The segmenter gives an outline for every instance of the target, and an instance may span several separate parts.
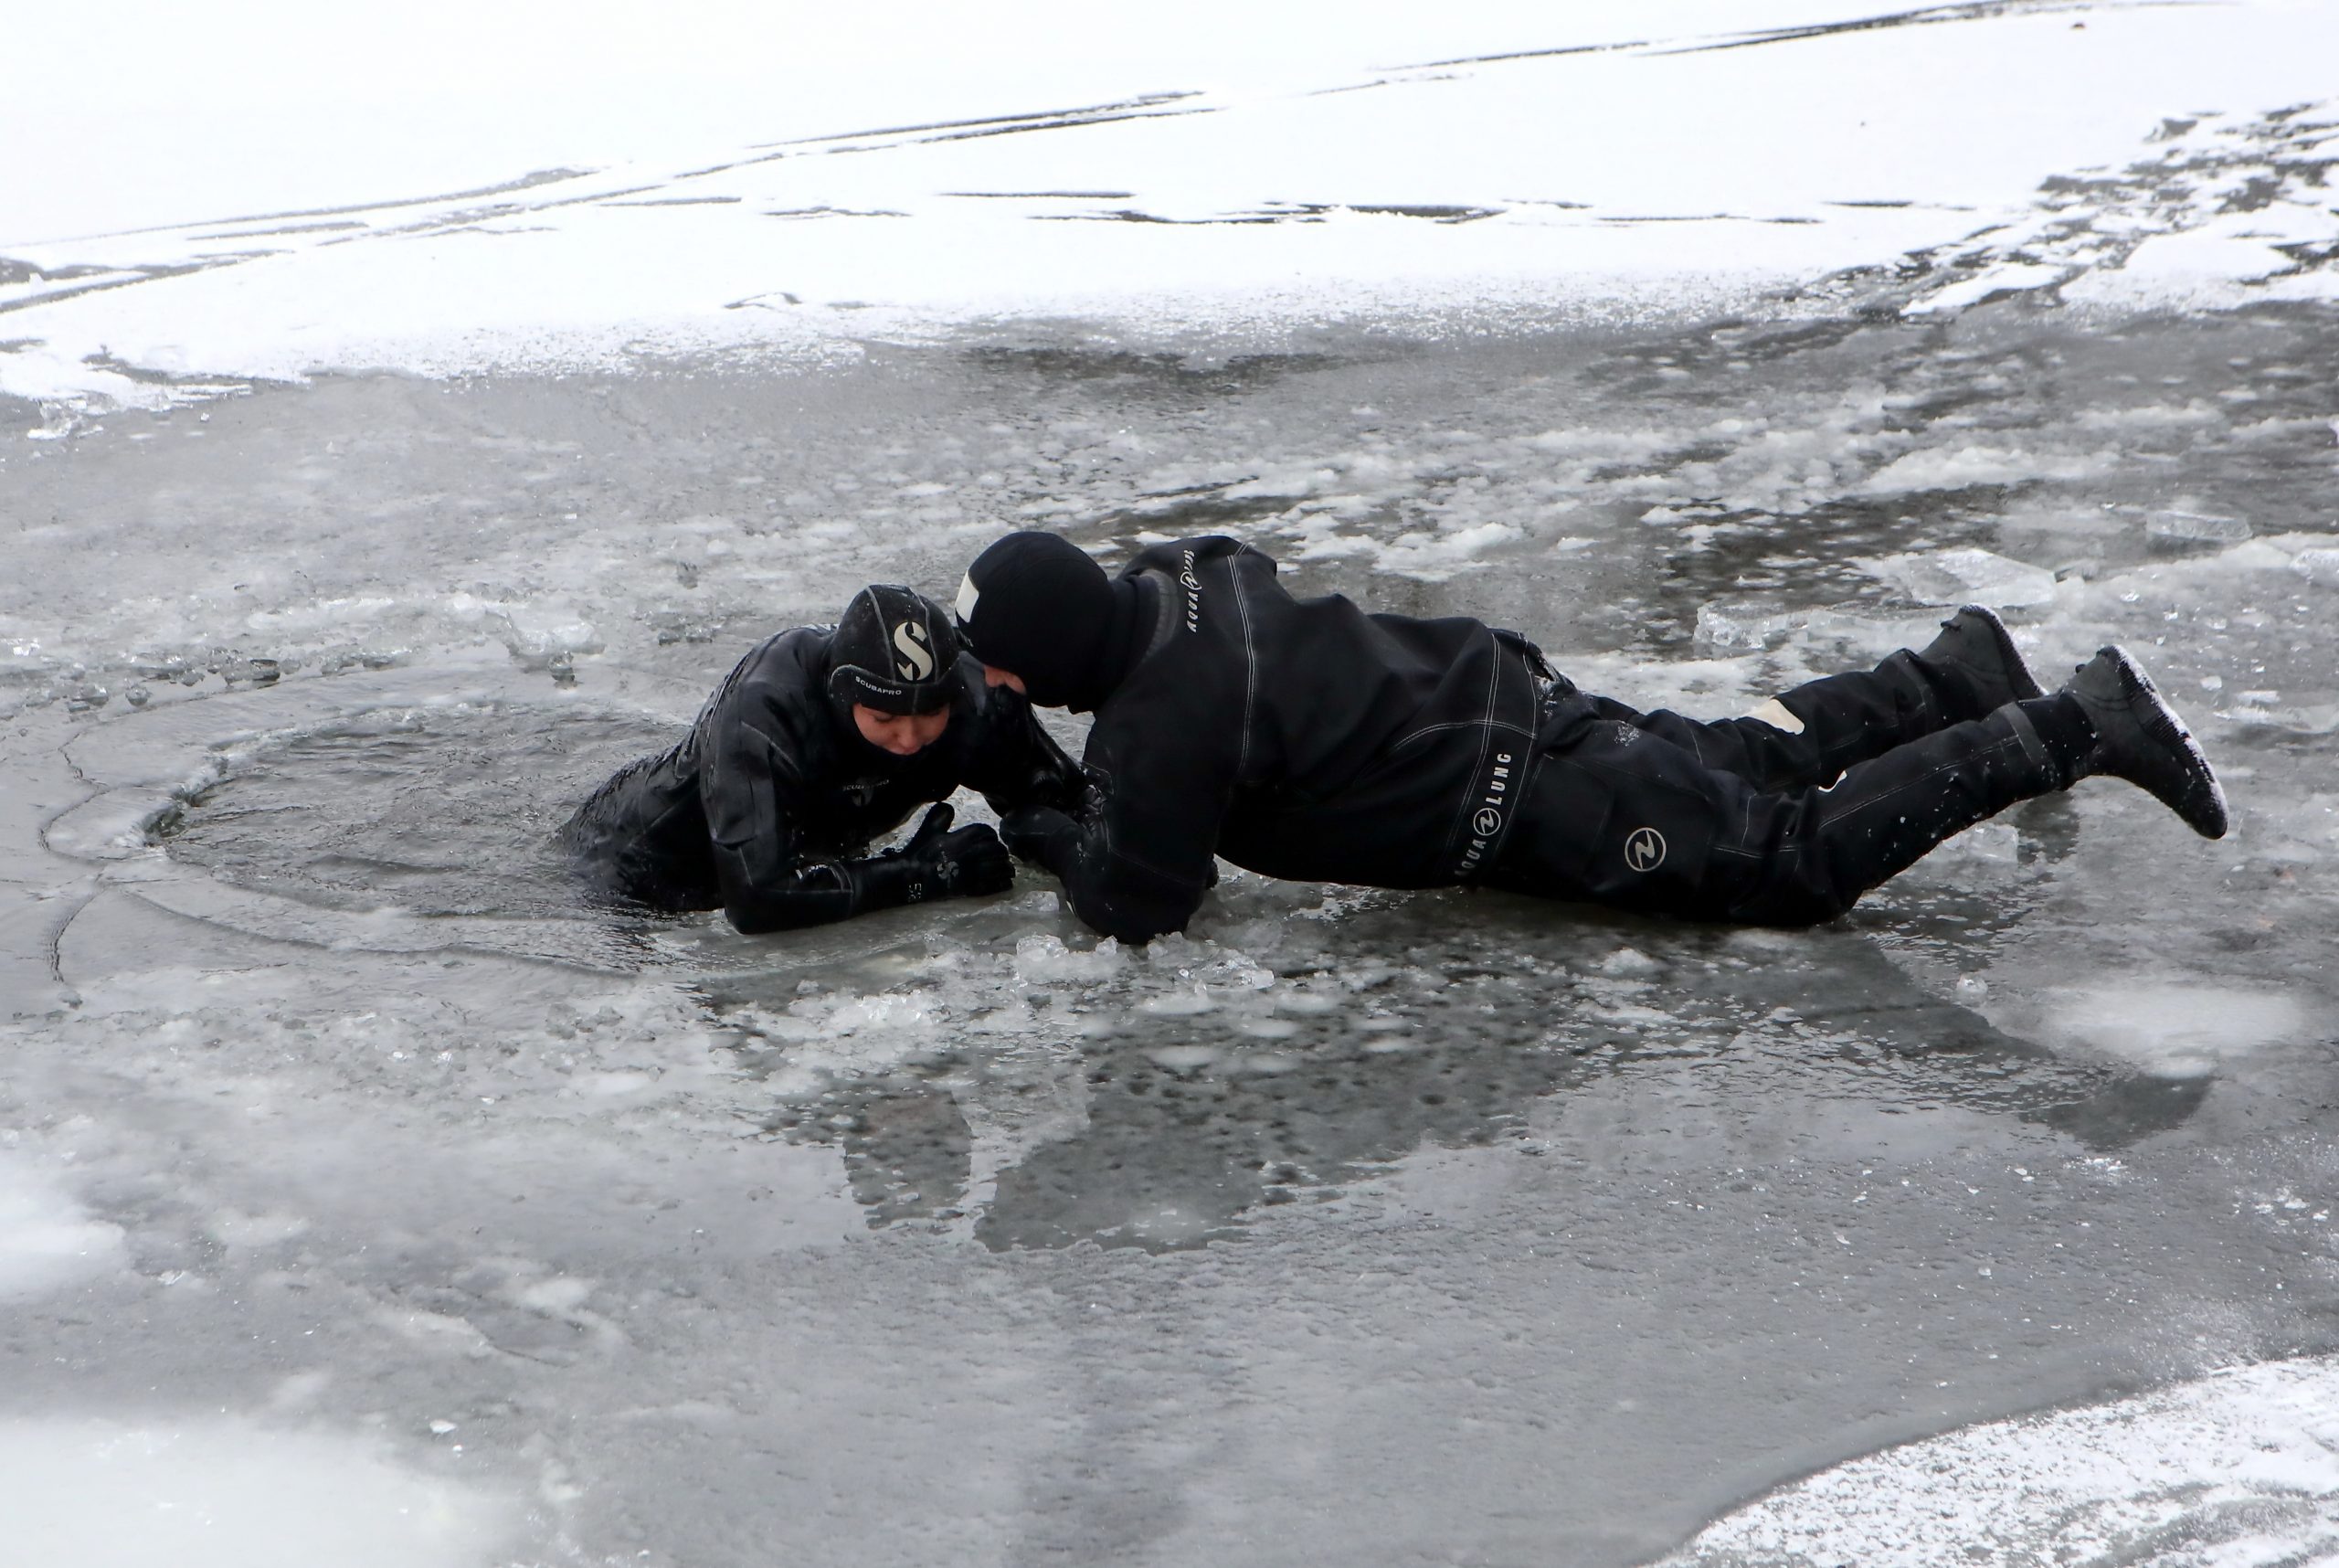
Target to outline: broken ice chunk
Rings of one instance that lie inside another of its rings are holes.
[[[1042,934],[1020,938],[1015,948],[1014,962],[1018,978],[1028,984],[1057,981],[1096,981],[1111,978],[1126,962],[1117,940],[1108,937],[1085,952],[1069,948],[1059,937]]]
[[[1698,643],[1720,651],[1757,651],[1773,646],[1808,623],[1809,610],[1782,609],[1773,604],[1745,600],[1720,600],[1700,607],[1694,633]]]
[[[2217,710],[2217,717],[2235,723],[2281,729],[2301,735],[2322,736],[2339,731],[2339,702],[2307,702],[2284,705],[2276,701],[2276,694],[2266,692],[2243,692],[2234,705]]]
[[[2294,570],[2314,581],[2327,585],[2339,586],[2339,548],[2314,548],[2301,552],[2293,559],[2291,564]]]
[[[508,629],[503,639],[514,662],[524,669],[560,671],[568,667],[576,654],[599,653],[605,644],[595,626],[579,619],[561,619],[562,611],[511,605],[497,613]]]
[[[2173,542],[2226,545],[2247,542],[2254,535],[2249,523],[2237,518],[2171,509],[2147,513],[2146,533],[2151,539]]]
[[[1880,574],[1900,585],[1913,598],[1926,603],[1947,605],[1978,603],[1995,607],[2027,606],[2051,603],[2055,596],[2054,572],[1977,548],[1963,547],[1922,554],[1889,557],[1877,564]]]

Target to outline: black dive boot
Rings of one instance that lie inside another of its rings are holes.
[[[2006,704],[2044,695],[2000,619],[1986,607],[1968,604],[1942,623],[1942,630],[1926,648],[1914,653],[1915,660],[1932,678],[1954,722],[1978,718]]]
[[[2224,795],[2207,759],[2181,720],[2161,697],[2150,680],[2122,649],[2108,645],[2078,670],[2062,690],[2080,705],[2097,734],[2092,748],[2080,764],[2079,776],[2113,776],[2138,785],[2173,810],[2196,832],[2209,839],[2222,838],[2229,823]]]

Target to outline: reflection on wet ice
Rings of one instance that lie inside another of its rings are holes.
[[[380,710],[238,752],[163,829],[169,854],[231,883],[309,906],[512,923],[518,949],[628,969],[685,964],[746,1077],[736,1112],[769,1135],[836,1148],[868,1225],[936,1225],[1000,1249],[1097,1242],[1159,1249],[1226,1237],[1268,1209],[1331,1200],[1387,1175],[1421,1149],[1527,1142],[1537,1102],[1600,1074],[1697,1063],[1739,1074],[1833,1072],[1841,1090],[1917,1113],[1957,1106],[2059,1128],[2093,1148],[2113,1148],[2180,1122],[2203,1102],[2209,1076],[2059,1054],[1993,1022],[1981,968],[2015,936],[2075,846],[2067,810],[2052,800],[1984,829],[1886,892],[1863,920],[1889,940],[1647,925],[1504,897],[1314,889],[1233,875],[1192,937],[1129,950],[1084,933],[1027,872],[1023,895],[934,916],[893,915],[778,945],[730,938],[711,916],[685,921],[583,906],[547,842],[572,797],[662,731],[644,719],[586,709],[458,705]]]
[[[1327,923],[1277,888],[1237,884],[1226,931],[1249,946],[1173,938],[1134,954],[1025,937],[1016,956],[960,949],[934,957],[926,984],[875,995],[820,990],[764,1000],[751,979],[726,980],[709,996],[718,1019],[741,1032],[741,1057],[778,1096],[759,1122],[768,1134],[839,1148],[871,1226],[927,1223],[1001,1249],[1093,1242],[1159,1250],[1231,1236],[1262,1212],[1294,1202],[1326,1202],[1387,1175],[1422,1149],[1530,1144],[1537,1103],[1599,1075],[1644,1075],[1647,1092],[1683,1065],[1747,1082],[1837,1080],[1835,1091],[1909,1113],[1913,1139],[1926,1113],[1960,1108],[2059,1128],[2093,1149],[2114,1149],[2183,1122],[2209,1092],[2206,1078],[2170,1081],[2092,1059],[2073,1060],[2000,1032],[1966,1006],[1933,996],[1858,938],[1795,938],[1623,922],[1584,910],[1535,929],[1533,906],[1498,898],[1441,897],[1431,910],[1395,901]],[[1280,903],[1279,921],[1241,905]]]

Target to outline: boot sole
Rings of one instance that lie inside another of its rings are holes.
[[[2122,681],[2124,705],[2149,737],[2185,757],[2186,779],[2175,800],[2158,796],[2198,835],[2214,840],[2223,837],[2230,822],[2225,795],[2207,759],[2186,725],[2148,676],[2125,650],[2115,646],[2103,651],[2113,654]]]

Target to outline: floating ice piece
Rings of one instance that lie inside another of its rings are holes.
[[[2217,716],[2228,722],[2281,729],[2302,735],[2319,736],[2339,731],[2339,702],[2280,705],[2263,694],[2243,693],[2233,706],[2217,710]]]
[[[1931,1568],[1942,1563],[2120,1564],[2155,1568],[2329,1562],[2339,1542],[2339,1362],[2326,1357],[2236,1369],[2205,1380],[2094,1408],[2058,1412],[1979,1425],[1856,1460],[1801,1481],[1712,1525],[1658,1568],[1767,1563],[1858,1563],[1863,1568]]]
[[[514,660],[526,669],[544,669],[569,660],[576,654],[599,652],[605,644],[594,625],[582,620],[556,619],[558,611],[543,611],[513,605],[499,613],[509,630],[503,639]]]
[[[1126,966],[1127,959],[1116,938],[1106,938],[1086,952],[1071,949],[1056,936],[1036,935],[1018,939],[1013,961],[1018,978],[1028,984],[1055,981],[1099,981],[1109,978]]]
[[[2339,548],[2314,548],[2301,552],[2291,560],[2292,568],[2311,580],[2332,586],[2339,586]]]
[[[1488,521],[1442,533],[1422,530],[1412,531],[1377,547],[1377,569],[1385,573],[1432,582],[1443,581],[1480,563],[1476,557],[1494,546],[1521,538],[1521,530],[1510,524]]]
[[[1699,607],[1694,638],[1700,644],[1718,650],[1754,651],[1771,647],[1807,624],[1810,611],[1802,609],[1783,609],[1773,605],[1741,600],[1720,600]]]
[[[1633,978],[1649,978],[1661,974],[1665,967],[1656,960],[1626,945],[1620,948],[1599,961],[1596,966],[1603,974]]]
[[[1151,1016],[1191,1016],[1212,1011],[1217,1005],[1204,986],[1197,985],[1190,990],[1182,990],[1148,998],[1138,1004],[1138,1012]]]
[[[823,1021],[823,1033],[830,1039],[867,1031],[892,1033],[906,1032],[922,1033],[931,1028],[936,1022],[934,992],[921,991],[908,993],[889,993],[855,998],[836,1007]]]
[[[2069,481],[2091,477],[2105,469],[2107,461],[2094,454],[2037,453],[2018,449],[1971,444],[1960,447],[1927,447],[1904,454],[1871,474],[1861,488],[1870,493],[1885,494],[1932,491],[1953,491],[1979,485],[2010,486],[2043,481]]]
[[[2170,509],[2147,514],[2146,531],[2149,537],[2160,540],[2225,545],[2244,543],[2254,536],[2250,524],[2242,519]]]
[[[2001,608],[2049,604],[2055,598],[2054,572],[1977,548],[1963,547],[1925,554],[1890,557],[1876,564],[1879,574],[1903,587],[1914,598],[1928,603],[1945,605],[1977,603]]]

